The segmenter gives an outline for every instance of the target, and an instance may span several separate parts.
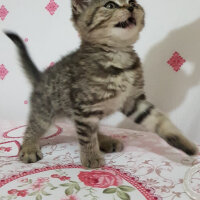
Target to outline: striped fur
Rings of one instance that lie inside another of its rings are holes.
[[[113,0],[118,5],[116,9],[108,5],[109,0],[72,0],[72,20],[81,37],[82,41],[80,48],[58,62],[51,68],[43,72],[39,72],[31,60],[24,45],[18,36],[14,34],[7,34],[15,43],[19,50],[22,62],[22,65],[33,84],[33,91],[31,97],[31,111],[28,126],[26,130],[19,156],[23,162],[35,162],[43,157],[39,147],[39,139],[48,129],[54,118],[62,116],[67,117],[73,120],[76,127],[78,139],[80,146],[80,155],[82,164],[87,167],[94,168],[102,166],[104,161],[101,151],[108,152],[121,151],[124,145],[119,141],[99,133],[98,124],[101,119],[118,110],[120,110],[134,121],[143,125],[150,130],[155,132],[164,139],[171,145],[184,151],[190,155],[196,154],[196,149],[195,145],[188,141],[163,113],[159,111],[150,103],[146,100],[143,88],[144,86],[143,73],[140,61],[132,46],[139,37],[139,33],[142,29],[144,25],[144,9],[136,2],[130,4],[128,0]]]
[[[169,144],[174,147],[180,149],[189,155],[195,155],[197,152],[197,147],[182,135],[181,133],[169,119],[168,117],[146,100],[144,95],[143,94],[136,98],[130,101],[134,101],[134,103],[130,102],[126,102],[126,109],[124,108],[121,110],[134,121],[142,125],[147,129],[152,132],[156,133],[161,137]]]

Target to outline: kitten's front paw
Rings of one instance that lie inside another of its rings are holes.
[[[81,152],[81,162],[84,167],[91,168],[98,168],[102,167],[105,163],[104,159],[100,153],[96,153],[92,152],[88,153],[89,152],[85,153],[87,152]]]
[[[123,147],[123,143],[119,140],[112,138],[112,137],[100,134],[98,137],[99,141],[100,150],[106,153],[119,152],[121,152],[122,151],[124,146]]]
[[[27,163],[33,163],[38,161],[42,159],[43,157],[42,153],[40,149],[39,145],[33,144],[32,145],[28,144],[23,144],[21,147],[19,154],[19,157],[22,162]]]

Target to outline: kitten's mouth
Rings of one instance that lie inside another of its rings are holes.
[[[136,22],[135,18],[131,17],[130,17],[125,21],[117,23],[114,27],[122,28],[126,28],[131,26],[132,25],[136,25]]]

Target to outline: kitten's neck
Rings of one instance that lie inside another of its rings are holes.
[[[105,52],[111,53],[111,52],[115,53],[120,51],[122,52],[126,52],[128,53],[133,52],[133,46],[131,45],[122,47],[110,46],[106,44],[94,44],[86,41],[82,41],[81,46],[81,48],[86,49],[92,49],[101,50]]]
[[[123,69],[123,68],[127,67],[131,67],[135,61],[135,60],[137,57],[137,55],[133,49],[133,47],[131,46],[120,48],[118,48],[106,45],[93,44],[85,42],[81,44],[81,51],[86,53],[86,55],[90,55],[92,58],[93,56],[97,58],[102,67],[107,68],[111,67],[109,66],[114,66],[117,68]]]

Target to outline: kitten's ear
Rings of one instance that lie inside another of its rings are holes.
[[[92,0],[71,0],[72,2],[72,9],[73,15],[77,15],[81,14],[84,10],[89,4],[91,1]]]

